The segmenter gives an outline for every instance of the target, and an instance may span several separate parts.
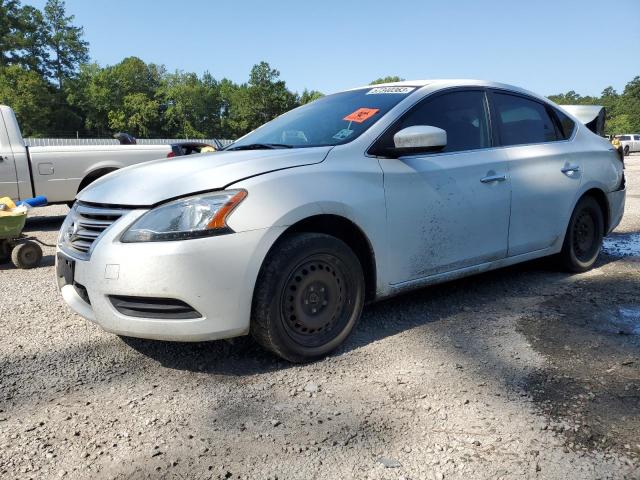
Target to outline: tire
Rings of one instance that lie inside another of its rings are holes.
[[[628,145],[624,147],[624,156],[629,156],[630,152],[630,148]]]
[[[365,286],[362,266],[353,251],[342,241],[329,235],[313,233],[302,233],[290,236],[280,241],[266,258],[257,280],[252,307],[251,332],[256,341],[268,350],[289,361],[297,363],[310,361],[323,357],[344,342],[360,318],[364,302]]]
[[[569,222],[562,250],[560,254],[560,259],[565,269],[571,272],[584,272],[592,268],[599,254],[604,234],[604,216],[600,205],[592,196],[586,196],[581,199],[576,206]]]
[[[0,264],[8,263],[11,259],[11,244],[6,240],[0,240]]]
[[[43,253],[41,248],[37,243],[30,241],[26,241],[15,246],[11,253],[11,259],[13,264],[20,269],[30,269],[39,265],[42,259]]]

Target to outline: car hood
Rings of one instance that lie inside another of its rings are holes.
[[[331,147],[315,147],[311,148],[232,151],[226,151],[161,159],[139,164],[116,171],[97,180],[79,193],[76,199],[86,202],[115,205],[138,206],[151,206],[167,200],[195,193],[225,188],[231,184],[246,178],[278,170],[319,163],[325,159]]]

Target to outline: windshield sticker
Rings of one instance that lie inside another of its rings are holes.
[[[380,109],[364,108],[359,108],[359,109],[348,115],[343,118],[343,120],[348,121],[352,121],[358,123],[362,123],[367,120],[371,117],[375,115]]]
[[[370,90],[365,95],[384,94],[406,94],[414,90],[416,88],[414,87],[387,86],[389,87],[377,87]]]
[[[354,133],[354,131],[347,128],[345,128],[336,133],[332,138],[336,140],[340,141],[344,140],[350,136]]]

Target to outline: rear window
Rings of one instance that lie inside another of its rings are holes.
[[[559,110],[553,109],[558,119],[561,128],[561,135],[564,140],[568,139],[572,136],[575,126],[575,122],[565,114]]]
[[[539,102],[515,95],[499,93],[493,94],[493,100],[498,122],[501,144],[505,146],[551,142],[564,139],[557,134],[555,126],[545,106]]]

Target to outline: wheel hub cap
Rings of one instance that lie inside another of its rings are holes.
[[[329,262],[322,260],[314,260],[302,263],[292,273],[286,283],[282,303],[282,310],[287,331],[301,343],[312,343],[316,337],[330,333],[340,317],[345,304],[345,293],[346,283],[342,273]]]

